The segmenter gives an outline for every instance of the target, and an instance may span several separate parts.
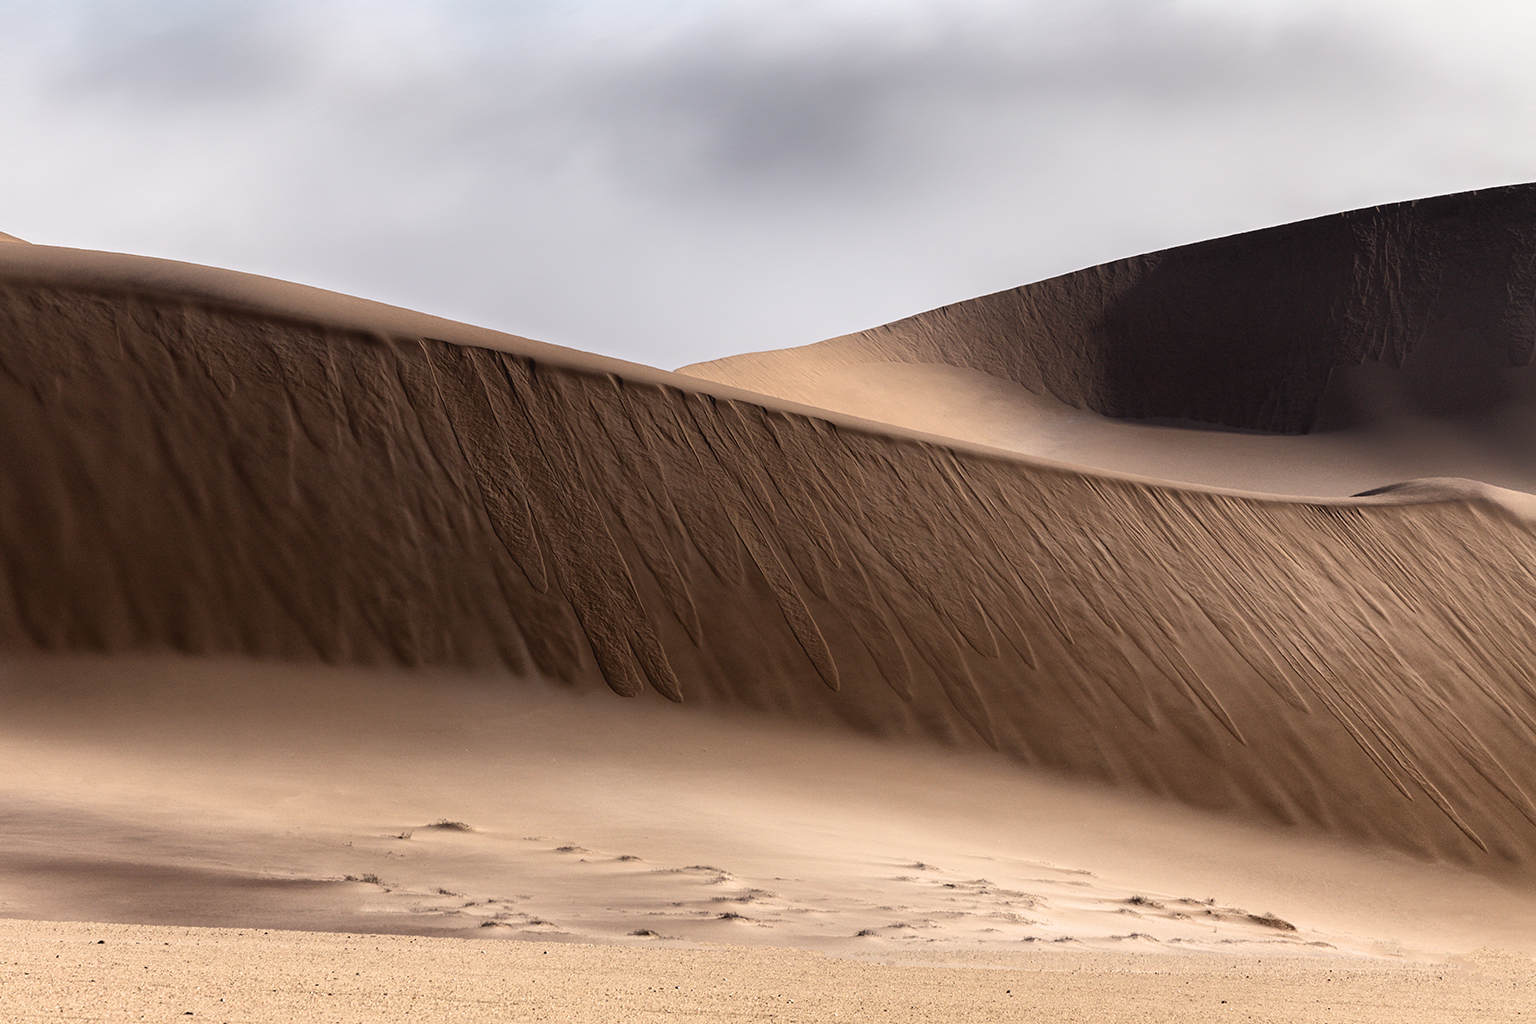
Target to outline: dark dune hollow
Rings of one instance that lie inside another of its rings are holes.
[[[1514,498],[1456,481],[1354,500],[1300,501],[1182,487],[1057,465],[823,412],[691,377],[635,366],[290,285],[159,261],[17,245],[0,258],[0,645],[9,652],[165,651],[366,664],[499,665],[634,697],[645,692],[1001,751],[1033,764],[1161,793],[1202,807],[1317,828],[1529,878],[1536,863],[1536,685],[1529,672],[1536,621],[1536,541]],[[1427,332],[1456,328],[1529,362],[1534,190],[1523,187],[1349,214],[1131,260],[925,315],[830,345],[958,359],[1117,414],[1183,416],[1290,430],[1306,428],[1331,367],[1406,352]]]
[[[1353,211],[1133,257],[941,308],[811,347],[825,368],[872,361],[940,363],[975,369],[1113,417],[1174,418],[1280,433],[1307,433],[1323,418],[1326,387],[1335,370],[1371,361],[1399,367],[1416,348],[1455,352],[1455,366],[1437,367],[1426,401],[1439,412],[1473,411],[1488,397],[1484,383],[1498,367],[1529,366],[1536,351],[1536,186],[1520,185]],[[701,364],[686,371],[754,390],[784,374],[786,352],[770,352]]]

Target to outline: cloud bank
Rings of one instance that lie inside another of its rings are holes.
[[[1292,5],[1091,0],[1086,3],[522,3],[213,2],[26,0],[0,8],[0,229],[41,242],[189,259],[316,284],[664,367],[736,351],[798,344],[1132,253],[1373,203],[1536,178],[1536,77],[1521,58],[1522,15],[1477,6],[1448,21],[1434,4]]]

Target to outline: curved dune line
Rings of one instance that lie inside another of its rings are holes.
[[[1475,488],[1434,493],[1431,500],[1287,501],[1099,474],[852,420],[699,381],[277,284],[147,261],[15,247],[30,254],[0,270],[0,645],[12,651],[179,651],[362,663],[503,665],[572,682],[844,723],[871,732],[998,748],[1031,763],[1163,793],[1202,806],[1315,826],[1496,870],[1533,864],[1536,692],[1530,677],[1536,539],[1522,520]]]
[[[866,362],[940,363],[981,371],[1109,416],[1182,418],[1270,432],[1305,433],[1313,427],[1332,370],[1369,361],[1401,366],[1405,357],[1432,336],[1459,335],[1501,353],[1507,366],[1529,366],[1536,352],[1536,186],[1527,183],[1348,212],[1145,254],[931,310],[884,326],[800,348],[735,356],[685,367],[682,372],[768,394],[795,393],[794,379]]]

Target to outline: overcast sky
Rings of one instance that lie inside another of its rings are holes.
[[[42,243],[149,254],[287,278],[667,368],[732,352],[804,344],[951,302],[1143,251],[1371,204],[1536,179],[1536,5],[1416,0],[950,0],[376,0],[0,0],[0,230]]]

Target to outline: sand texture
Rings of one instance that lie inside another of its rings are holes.
[[[1464,973],[1381,975],[1383,958],[1536,948],[1536,686],[1529,669],[1536,618],[1535,466],[1523,427],[1535,423],[1536,187],[1524,186],[1346,214],[1140,257],[957,305],[844,339],[664,372],[282,282],[158,260],[22,244],[0,252],[0,815],[0,915],[16,918],[681,946],[790,946],[887,959],[920,948],[1011,953],[1045,943],[1123,957],[1083,964],[1099,985],[1141,985],[1140,950],[1288,958],[1251,998],[1317,986],[1315,958],[1373,957],[1352,1007],[1410,988],[1462,1013]],[[1229,967],[1209,959],[1183,981],[1213,995]],[[594,951],[590,969],[626,973],[624,953]],[[867,1019],[935,1019],[890,1001]],[[13,967],[49,934],[19,932]],[[907,966],[910,991],[980,982],[927,981]],[[812,970],[787,952],[779,977]],[[676,970],[716,970],[707,951]]]
[[[833,959],[800,950],[651,950],[361,935],[299,936],[294,933],[89,925],[18,926],[0,920],[0,970],[12,999],[38,1009],[19,1020],[200,1020],[265,1024],[433,1020],[456,1022],[558,1021],[576,1024],[689,1019],[820,1024],[827,1022],[1017,1021],[1087,1024],[1200,1021],[1397,1023],[1407,1007],[1439,1022],[1521,1021],[1531,1013],[1536,987],[1524,963],[1485,954],[1442,965],[1370,965],[1254,957],[1021,953],[1006,957],[947,957],[939,962],[879,964]]]

